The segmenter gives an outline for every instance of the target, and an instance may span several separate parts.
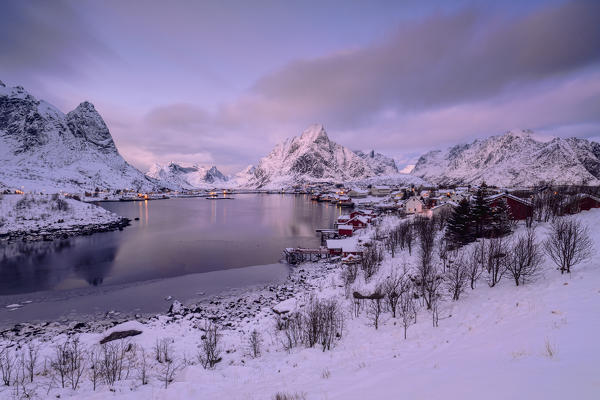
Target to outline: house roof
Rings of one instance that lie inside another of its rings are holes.
[[[504,197],[509,198],[513,200],[532,207],[533,205],[532,203],[524,199],[518,197],[511,194],[505,193],[501,193],[499,194],[498,194],[486,197],[485,199],[487,202],[491,202],[497,199]]]
[[[340,249],[344,252],[354,252],[358,251],[358,240],[355,236],[351,238],[339,239],[330,239],[326,241],[328,249]]]

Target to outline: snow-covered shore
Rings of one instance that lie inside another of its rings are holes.
[[[40,195],[29,194],[25,195],[1,195],[0,200],[0,240],[49,240],[61,237],[118,229],[128,224],[128,220],[100,207],[57,195]]]
[[[475,290],[467,289],[459,301],[444,300],[440,309],[439,327],[433,328],[430,313],[421,307],[415,325],[410,327],[405,341],[400,320],[385,312],[376,331],[366,314],[352,317],[352,304],[342,282],[340,264],[323,262],[301,264],[293,273],[290,281],[276,288],[265,288],[238,298],[214,299],[199,308],[183,307],[176,302],[170,314],[118,323],[107,322],[94,328],[74,324],[67,329],[56,324],[35,327],[36,331],[11,330],[1,333],[0,347],[9,346],[11,350],[25,349],[25,343],[32,341],[40,346],[40,365],[54,354],[55,346],[76,336],[86,348],[91,348],[109,334],[118,331],[137,330],[142,333],[127,339],[145,350],[149,367],[149,384],[142,385],[138,375],[139,365],[134,366],[129,377],[109,386],[101,383],[95,391],[85,375],[77,391],[59,388],[60,384],[41,371],[30,388],[40,397],[101,399],[111,396],[126,399],[272,399],[276,393],[285,393],[300,399],[435,398],[470,398],[595,399],[600,391],[597,369],[600,347],[596,337],[600,329],[600,270],[596,257],[576,266],[571,274],[561,275],[549,260],[545,260],[541,274],[536,281],[517,287],[507,277],[491,289],[481,280]],[[299,347],[284,351],[281,333],[275,327],[277,316],[272,307],[280,312],[303,307],[311,296],[337,299],[347,312],[343,335],[331,351]],[[221,323],[222,361],[212,370],[203,369],[195,358],[204,333],[200,328],[206,317],[216,314]],[[416,252],[398,251],[393,258],[388,253],[379,271],[367,283],[360,277],[353,287],[367,292],[399,266],[416,262]],[[165,389],[160,365],[153,359],[153,348],[159,340],[168,338],[178,368],[171,384]],[[580,213],[579,218],[589,226],[596,249],[600,249],[600,209]],[[254,328],[261,332],[263,352],[259,358],[252,358],[247,340]],[[12,398],[15,388],[4,387],[0,389],[0,398]],[[545,238],[547,225],[538,227],[538,240]],[[256,301],[256,312],[241,313]],[[369,229],[364,235],[372,235],[375,229]],[[382,224],[395,223],[390,218]]]

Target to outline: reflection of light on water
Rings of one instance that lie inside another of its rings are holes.
[[[148,200],[144,200],[145,218],[145,224],[147,227],[149,219],[148,212]]]
[[[216,222],[216,205],[217,201],[211,201],[211,221],[210,219],[211,224],[215,224]]]

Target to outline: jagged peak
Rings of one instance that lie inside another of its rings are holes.
[[[308,128],[304,130],[300,137],[301,141],[316,142],[322,140],[329,141],[325,128],[322,124],[312,124]]]
[[[69,113],[83,113],[81,112],[99,114],[92,103],[88,101],[83,101],[73,110]]]
[[[0,87],[5,87],[7,86],[3,83],[4,82],[0,80]]]
[[[517,128],[519,129],[512,129],[505,132],[504,136],[509,136],[517,138],[528,138],[526,139],[532,138],[532,136],[534,132],[530,129],[523,129]]]

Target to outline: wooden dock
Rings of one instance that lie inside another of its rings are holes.
[[[324,247],[320,248],[287,248],[283,251],[287,263],[292,264],[296,264],[300,262],[309,261],[316,261],[323,258],[330,258],[330,253],[328,249]]]

